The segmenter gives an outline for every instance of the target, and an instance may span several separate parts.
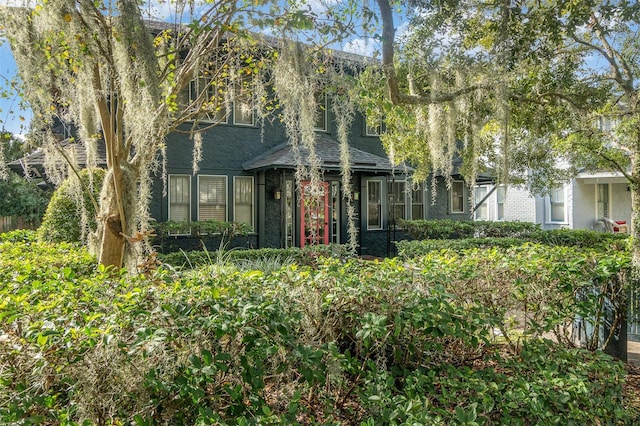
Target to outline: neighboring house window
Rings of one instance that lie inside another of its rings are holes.
[[[168,217],[170,221],[181,222],[190,222],[190,176],[186,175],[169,175],[168,196],[169,202]]]
[[[234,86],[234,100],[233,104],[234,112],[234,124],[241,125],[254,125],[254,101],[252,91],[252,82],[253,84],[252,76],[243,76]]]
[[[380,136],[384,131],[384,124],[382,118],[375,120],[374,124],[371,123],[371,120],[367,119],[366,122],[365,135],[368,136]]]
[[[399,221],[406,218],[406,202],[405,181],[394,181],[390,183],[390,204],[392,217],[390,218],[393,224],[398,225]]]
[[[564,186],[552,188],[549,197],[549,217],[551,222],[566,222],[565,194]]]
[[[500,221],[505,219],[505,210],[506,190],[506,186],[502,185],[497,188],[497,194],[496,198],[497,200],[497,204],[496,219]]]
[[[328,98],[326,94],[321,92],[315,94],[316,106],[316,112],[314,128],[319,131],[327,131],[327,110],[328,112],[327,103]]]
[[[464,213],[464,181],[452,181],[450,191],[450,213]]]
[[[597,195],[596,193],[597,205],[596,220],[602,219],[604,217],[610,217],[609,198],[609,184],[597,184],[596,187]]]
[[[382,181],[376,180],[367,181],[367,229],[382,229]]]
[[[610,132],[614,130],[616,126],[620,123],[620,118],[612,116],[599,116],[597,123],[597,128],[604,132]]]
[[[227,121],[227,113],[225,103],[225,95],[226,85],[219,81],[215,81],[209,71],[205,68],[198,77],[190,82],[189,89],[189,105],[196,105],[200,110],[199,118],[203,121],[220,123]]]
[[[415,220],[419,220],[424,218],[424,188],[420,187],[412,191],[411,204],[411,219]]]
[[[488,204],[486,200],[484,200],[487,194],[487,186],[476,186],[474,189],[474,202],[475,206],[474,217],[475,220],[488,220]]]
[[[205,221],[203,220],[227,221],[227,176],[215,176],[201,175],[198,179],[198,220]]]
[[[234,177],[234,218],[235,222],[249,224],[247,225],[254,226],[254,212],[253,177],[238,177]]]

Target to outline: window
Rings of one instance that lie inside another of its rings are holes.
[[[327,96],[324,92],[320,92],[315,95],[316,104],[316,108],[315,125],[314,123],[315,130],[322,131],[327,131],[327,114],[328,110],[327,105]]]
[[[366,122],[365,135],[368,136],[380,136],[384,131],[384,124],[382,118],[380,118],[375,120],[374,119],[374,123],[372,123],[371,119],[367,119]]]
[[[506,186],[502,185],[497,188],[497,203],[496,220],[505,220],[505,210],[506,190]]]
[[[405,219],[406,215],[406,204],[405,181],[394,181],[390,182],[389,201],[391,209],[391,215],[392,215],[390,219],[393,224],[397,225],[401,219]]]
[[[227,195],[226,191],[227,183],[227,176],[199,176],[199,186],[198,190],[199,194],[198,205],[198,220],[204,221],[204,220],[227,221]]]
[[[205,67],[196,79],[192,80],[189,86],[189,104],[201,111],[200,120],[210,122],[216,122],[218,123],[227,121],[227,113],[225,103],[225,95],[226,85],[219,81],[216,81],[210,71]]]
[[[596,220],[602,219],[604,217],[610,217],[609,206],[609,184],[597,184],[596,187],[597,194],[596,195],[597,204],[596,211]]]
[[[549,217],[551,222],[565,222],[565,192],[564,187],[556,187],[551,189],[549,200],[549,205],[550,213]]]
[[[464,213],[464,181],[452,181],[450,189],[450,213]]]
[[[416,189],[413,189],[412,193],[411,202],[411,219],[415,220],[424,219],[424,188],[420,187]]]
[[[168,216],[169,220],[177,222],[190,222],[190,176],[186,175],[169,175],[168,195],[169,203]]]
[[[237,81],[234,86],[234,124],[254,126],[254,115],[253,113],[254,103],[252,91],[252,76],[244,76]]]
[[[247,225],[254,226],[254,212],[253,177],[238,177],[234,177],[234,218],[235,222],[249,224]]]
[[[367,229],[382,229],[382,182],[377,180],[373,181],[367,181]]]
[[[474,219],[477,220],[488,220],[488,204],[485,198],[487,195],[487,186],[476,186],[474,189],[474,206],[475,204]]]

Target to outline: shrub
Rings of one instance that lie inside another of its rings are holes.
[[[42,218],[49,201],[49,194],[32,183],[12,172],[11,172],[7,180],[0,179],[0,210],[0,216],[17,216],[22,218],[28,222],[31,226],[37,226]]]
[[[598,351],[591,352],[542,339],[540,335],[559,328],[577,314],[591,316],[600,309],[596,298],[576,299],[581,290],[608,283],[618,286],[630,261],[626,252],[601,253],[575,248],[532,246],[511,249],[471,250],[463,255],[442,251],[411,261],[368,261],[316,258],[313,267],[288,265],[269,274],[231,269],[207,276],[169,274],[161,269],[148,278],[102,269],[92,270],[86,252],[71,244],[0,243],[1,357],[4,365],[0,379],[0,424],[333,424],[356,425],[401,424],[455,425],[460,424],[635,424],[638,412],[624,407],[621,388],[625,373],[623,365]],[[510,318],[516,310],[526,313],[518,331]],[[496,336],[495,329],[504,330],[504,336]]]
[[[38,231],[39,238],[44,241],[57,242],[78,242],[85,239],[89,232],[96,231],[96,212],[90,196],[86,191],[87,187],[91,189],[94,200],[98,201],[101,188],[105,173],[104,169],[93,169],[90,177],[88,169],[79,172],[82,184],[79,184],[77,177],[73,175],[64,181],[54,193],[45,213],[42,224]]]

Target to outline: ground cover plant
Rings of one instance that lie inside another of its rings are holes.
[[[534,424],[633,424],[639,420],[637,408],[629,405],[623,390],[626,373],[624,365],[599,351],[575,347],[569,342],[567,326],[575,316],[594,319],[599,311],[598,298],[590,298],[586,289],[623,286],[630,261],[627,252],[606,253],[580,248],[529,246],[464,252],[440,251],[410,260],[391,259],[379,262],[318,257],[310,266],[291,263],[267,271],[214,264],[180,273],[162,268],[135,276],[94,265],[96,260],[72,243],[49,244],[36,241],[25,232],[0,236],[0,424],[334,424],[357,425],[400,424],[457,425]]]

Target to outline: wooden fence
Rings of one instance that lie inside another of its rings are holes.
[[[31,223],[22,217],[16,216],[0,216],[0,233],[14,230],[19,229],[33,229],[36,227]]]

